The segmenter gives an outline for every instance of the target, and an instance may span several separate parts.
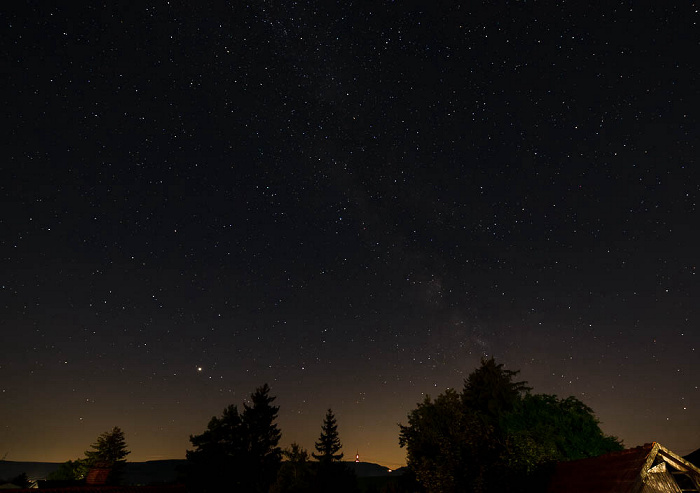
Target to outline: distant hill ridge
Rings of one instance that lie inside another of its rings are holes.
[[[175,482],[178,475],[178,468],[187,462],[183,459],[172,459],[168,460],[157,460],[141,462],[127,462],[124,473],[124,483],[132,485],[143,485],[169,483]],[[0,461],[0,479],[5,480],[13,478],[22,473],[26,473],[29,478],[33,480],[45,479],[50,474],[58,469],[61,463],[41,462]],[[354,471],[358,477],[371,477],[397,475],[404,472],[400,470],[392,473],[388,468],[374,463],[348,461],[344,463]]]
[[[183,459],[173,459],[169,460],[158,460],[142,462],[127,462],[124,473],[124,483],[138,485],[169,483],[176,481],[178,467],[187,462]],[[57,470],[62,463],[40,462],[0,461],[0,479],[5,480],[13,478],[22,473],[26,473],[29,478],[33,480],[46,479],[48,475]]]

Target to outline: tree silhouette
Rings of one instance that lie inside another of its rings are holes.
[[[116,425],[112,430],[102,433],[91,446],[91,450],[84,451],[85,457],[74,460],[69,460],[61,464],[57,470],[48,475],[48,479],[54,481],[80,481],[84,480],[91,468],[98,466],[111,469],[106,482],[111,485],[119,484],[123,474],[127,455],[131,453],[127,448],[124,432]]]
[[[266,383],[251,395],[251,405],[245,404],[242,414],[234,404],[225,408],[221,418],[212,417],[205,431],[201,435],[190,436],[190,440],[195,449],[185,453],[188,461],[187,480],[191,490],[205,492],[235,489],[242,491],[252,491],[267,492],[271,482],[275,479],[281,458],[281,450],[278,446],[281,433],[276,423],[279,407],[271,405],[275,398],[269,395],[270,389]]]
[[[533,395],[527,394],[517,405],[514,411],[504,419],[503,425],[510,440],[509,445],[514,445],[516,449],[524,444],[529,444],[530,450],[527,456],[534,457],[545,455],[554,460],[572,460],[601,455],[608,452],[621,449],[621,444],[617,438],[603,433],[592,409],[573,396],[561,400],[554,395],[540,394]]]
[[[0,489],[11,489],[13,488],[6,485],[11,485],[23,489],[28,489],[32,487],[33,482],[29,478],[27,474],[23,472],[16,476],[8,480],[4,480],[0,479],[0,485],[4,485]]]
[[[251,476],[255,476],[254,483],[256,487],[255,491],[267,492],[270,484],[274,480],[281,461],[281,450],[278,446],[282,434],[275,422],[280,407],[271,405],[276,398],[269,396],[270,388],[265,384],[251,395],[252,406],[245,404],[242,420],[247,432],[248,462],[251,468]]]
[[[335,493],[357,493],[358,489],[357,478],[354,471],[341,462],[344,454],[339,453],[342,447],[339,437],[337,423],[332,409],[328,409],[323,422],[322,429],[319,439],[315,444],[315,448],[318,453],[312,453],[313,457],[319,461],[315,465],[315,473],[312,490],[313,493],[325,493],[331,491]]]
[[[496,364],[493,358],[488,359],[482,358],[480,367],[473,371],[465,380],[462,395],[462,402],[469,409],[476,412],[491,424],[495,424],[501,416],[512,410],[522,397],[522,395],[532,389],[527,386],[527,382],[514,382],[513,380],[520,372],[505,369],[503,364]]]
[[[433,400],[428,395],[408,416],[408,426],[400,425],[400,447],[407,447],[407,463],[415,475],[418,482],[429,492],[444,492],[479,491],[484,481],[486,466],[494,453],[493,427],[487,424],[475,413],[469,411],[463,406],[460,394],[453,389],[448,389]]]
[[[318,454],[314,453],[312,454],[315,459],[324,462],[341,461],[344,455],[343,453],[337,453],[341,450],[342,445],[339,439],[336,420],[331,408],[329,408],[324,419],[322,430],[319,440],[315,444],[315,448]]]
[[[119,427],[115,426],[111,431],[105,432],[100,435],[95,443],[91,445],[92,450],[85,451],[85,457],[90,465],[100,462],[111,464],[115,464],[119,462],[126,462],[125,458],[131,452],[127,450],[124,433]]]
[[[270,493],[308,493],[312,487],[314,477],[314,473],[309,462],[309,455],[307,451],[297,443],[292,443],[289,448],[283,451],[283,455],[286,460],[282,463],[278,473],[276,482],[270,487]]]
[[[432,401],[428,396],[408,416],[408,425],[400,425],[400,445],[407,448],[407,463],[427,491],[446,493],[462,491],[487,492],[493,491],[506,492],[539,491],[541,486],[542,473],[553,461],[595,456],[623,448],[618,439],[603,433],[591,409],[574,397],[559,400],[556,396],[531,394],[525,382],[513,381],[519,372],[506,369],[492,359],[482,359],[481,366],[468,376],[461,394],[450,388]]]
[[[58,469],[47,476],[47,479],[51,481],[79,481],[85,478],[89,469],[87,462],[83,457],[83,459],[69,460],[61,464]]]
[[[105,432],[100,435],[95,443],[91,445],[92,450],[85,451],[85,463],[88,469],[98,466],[107,467],[111,470],[107,479],[107,483],[111,485],[118,484],[121,480],[126,462],[126,456],[131,453],[127,448],[124,433],[119,427],[115,426],[111,431]]]

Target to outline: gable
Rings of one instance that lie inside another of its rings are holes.
[[[655,456],[651,453],[646,465],[650,466],[645,469],[646,473],[643,472],[645,489],[643,493],[650,492],[700,492],[700,469],[684,459],[659,444],[655,444],[657,448]]]
[[[642,446],[587,459],[558,463],[547,490],[548,493],[663,493],[700,492],[700,470],[679,456],[657,443],[653,443]]]

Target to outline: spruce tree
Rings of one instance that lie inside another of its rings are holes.
[[[195,449],[185,452],[188,461],[187,474],[189,490],[196,492],[217,492],[225,490],[252,492],[268,492],[270,484],[275,480],[281,459],[281,449],[277,446],[282,436],[276,421],[280,407],[271,405],[276,398],[269,395],[270,389],[266,383],[250,396],[251,404],[244,404],[242,413],[234,404],[225,408],[221,418],[213,417],[202,434],[190,436],[190,440]]]
[[[248,461],[255,491],[267,492],[271,482],[273,482],[280,466],[282,451],[278,445],[281,438],[281,431],[275,422],[278,416],[279,406],[271,405],[276,398],[269,395],[270,387],[266,383],[251,395],[252,406],[244,403],[244,409],[241,417],[247,433]]]
[[[314,458],[322,462],[330,462],[343,460],[344,453],[337,453],[341,450],[342,445],[339,439],[336,420],[332,410],[329,408],[325,417],[319,441],[315,443],[315,448],[318,453],[311,453]]]
[[[99,465],[106,466],[112,469],[107,480],[109,484],[118,484],[121,479],[126,461],[126,457],[130,452],[127,448],[123,431],[119,427],[115,426],[112,430],[101,434],[95,443],[91,445],[92,450],[86,451],[84,461],[88,468],[95,467]]]

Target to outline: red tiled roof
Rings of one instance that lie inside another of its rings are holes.
[[[85,483],[88,485],[106,485],[110,473],[112,469],[110,468],[99,468],[95,467],[90,469],[85,479]]]
[[[558,463],[548,489],[548,493],[633,493],[641,481],[641,473],[655,444],[646,444],[643,446],[603,455],[598,457]]]

